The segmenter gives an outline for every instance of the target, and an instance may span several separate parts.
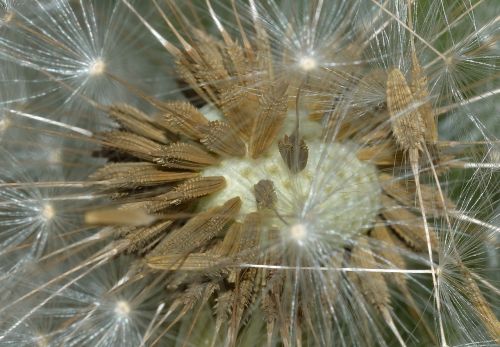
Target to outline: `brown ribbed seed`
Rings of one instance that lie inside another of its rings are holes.
[[[152,251],[151,256],[156,256],[174,253],[179,254],[189,254],[202,246],[219,234],[223,229],[225,225],[232,221],[239,211],[241,204],[241,200],[238,196],[229,200],[221,206],[213,208],[207,211],[200,213],[192,218],[182,227],[173,231],[164,238],[156,248]]]
[[[301,171],[306,167],[308,158],[308,148],[304,140],[297,141],[296,135],[292,134],[291,136],[285,135],[283,139],[278,141],[278,148],[281,156],[283,160],[289,169],[293,173],[297,173]]]
[[[421,115],[427,131],[424,133],[425,139],[428,143],[435,144],[438,140],[438,131],[436,121],[432,107],[432,106],[429,100],[428,83],[427,78],[423,73],[422,69],[414,51],[412,53],[412,81],[410,87],[416,101],[421,104],[418,108],[418,110]]]
[[[192,170],[199,170],[205,167],[217,164],[218,160],[207,152],[198,146],[182,142],[178,142],[168,146],[164,146],[155,153],[156,157],[154,161],[158,164],[170,168]]]
[[[186,82],[187,85],[195,91],[197,95],[199,95],[205,102],[210,103],[212,95],[207,94],[204,89],[201,88],[196,80],[196,79],[191,71],[191,66],[189,60],[182,56],[177,56],[176,63],[176,70],[178,75],[182,80]]]
[[[384,207],[382,211],[383,216],[392,230],[404,241],[407,246],[417,251],[422,251],[427,249],[426,235],[423,223],[416,215],[409,211],[407,207],[404,207],[396,203],[396,201],[383,194],[381,196],[381,200]],[[437,244],[438,242],[432,229],[429,229],[432,249],[437,249]]]
[[[228,229],[220,246],[218,249],[218,253],[223,256],[231,257],[237,254],[241,241],[242,223],[238,222],[234,222]]]
[[[158,217],[150,215],[144,208],[139,207],[132,209],[126,209],[122,206],[106,208],[101,208],[94,210],[85,211],[84,220],[86,225],[104,225],[108,226],[112,225],[119,226],[127,226],[132,228],[151,225],[155,221],[156,221]],[[125,232],[125,228],[120,228],[121,232]]]
[[[399,69],[393,69],[389,74],[387,82],[387,104],[391,121],[392,131],[399,146],[405,151],[409,151],[411,157],[413,153],[423,150],[424,138],[426,129],[411,91],[403,74]]]
[[[185,314],[192,310],[195,304],[199,302],[204,303],[212,296],[215,291],[219,289],[219,285],[213,282],[196,283],[190,284],[188,288],[182,292],[182,293],[172,304],[169,309],[169,312],[173,312],[177,308],[180,306],[182,309],[178,314],[174,323],[178,320],[182,318]]]
[[[116,104],[109,107],[108,114],[120,123],[120,125],[129,131],[156,141],[165,144],[169,142],[164,132],[151,124],[151,121],[148,116],[136,108],[126,104]]]
[[[207,125],[208,121],[202,113],[189,102],[177,101],[173,102],[169,102],[162,105],[161,114],[156,117],[156,122],[161,126],[173,133],[178,135],[182,135],[194,140],[200,140],[204,135],[200,128]]]
[[[267,286],[263,288],[262,298],[261,303],[261,309],[263,313],[266,320],[266,327],[267,333],[268,345],[272,345],[271,344],[275,325],[280,315],[279,309],[280,295],[282,289],[283,279],[283,274],[279,272],[271,270],[268,274],[266,278]]]
[[[157,196],[153,199],[144,203],[146,210],[151,213],[154,213],[166,208],[179,205],[191,200],[214,193],[222,189],[227,185],[223,176],[212,176],[210,177],[198,177],[187,181],[177,186],[170,192]]]
[[[207,252],[201,253],[191,253],[186,256],[183,254],[178,254],[174,253],[157,256],[152,256],[147,258],[147,265],[151,268],[161,270],[167,270],[200,271],[215,267],[221,261],[221,257],[219,255]]]
[[[402,256],[400,250],[394,237],[384,225],[382,220],[378,220],[376,225],[372,230],[369,236],[380,243],[372,245],[373,252],[377,254],[378,263],[380,263],[382,268],[388,268],[405,269],[407,265],[406,262]],[[409,308],[410,313],[414,319],[421,322],[423,328],[430,338],[434,340],[434,333],[428,325],[426,321],[421,319],[422,314],[410,291],[404,274],[400,273],[390,273],[385,277],[395,285],[403,295],[405,303]]]
[[[105,190],[112,189],[132,189],[140,187],[147,187],[194,178],[198,176],[198,173],[188,172],[171,172],[160,170],[157,165],[145,162],[129,162],[124,163],[116,163],[108,164],[98,170],[90,176],[90,180],[97,181],[102,184],[101,188]]]
[[[479,316],[489,333],[496,343],[500,344],[500,323],[496,317],[489,304],[488,304],[476,282],[472,277],[470,271],[463,265],[461,265],[461,271],[464,276],[465,280],[466,289],[465,291],[470,300],[472,304],[476,309]]]
[[[232,326],[232,334],[235,334],[239,327],[239,323],[243,316],[245,310],[255,299],[256,278],[259,272],[254,268],[244,270],[234,269],[231,271],[227,280],[236,285],[231,294],[232,302],[232,310],[233,315],[232,320],[235,325]],[[259,243],[261,229],[259,213],[251,213],[246,216],[240,231],[241,238],[233,250],[238,262],[245,263],[250,263],[255,262],[256,257],[258,256],[257,247]]]
[[[241,86],[221,91],[219,97],[220,100],[219,105],[225,117],[233,128],[238,132],[238,134],[242,139],[247,140],[250,138],[256,118],[255,113],[259,106],[259,102],[257,97],[246,90],[244,86]]]
[[[215,39],[204,32],[196,29],[194,31],[197,44],[202,59],[193,64],[197,80],[203,84],[212,84],[214,88],[218,89],[228,84],[231,84],[231,79],[224,65],[224,60],[219,49],[218,41],[213,40]]]
[[[261,216],[257,213],[253,212],[248,214],[246,216],[242,226],[240,238],[238,248],[235,252],[242,262],[249,262],[254,261],[258,254],[257,254],[261,231]]]
[[[277,196],[274,185],[272,181],[263,179],[258,182],[258,183],[254,185],[254,192],[258,210],[259,209],[274,209],[277,202]]]
[[[356,276],[359,280],[358,284],[360,288],[361,293],[367,302],[368,302],[377,310],[381,313],[386,323],[391,329],[398,339],[401,341],[400,335],[393,321],[391,314],[392,310],[390,306],[390,298],[389,289],[382,274],[379,272],[367,272],[362,271],[356,272]],[[353,250],[351,256],[351,261],[354,267],[373,269],[378,267],[374,256],[371,250],[368,240],[365,238],[360,238]]]
[[[137,158],[149,161],[154,161],[158,153],[162,148],[163,146],[145,137],[128,132],[122,131],[109,131],[98,135],[98,139],[106,146],[131,155]]]
[[[263,89],[259,102],[260,104],[260,112],[256,118],[252,131],[249,146],[249,151],[252,158],[256,158],[263,154],[272,143],[282,126],[286,116],[288,95],[287,94],[287,84],[280,82],[275,82],[276,85]]]
[[[128,252],[142,252],[146,251],[151,247],[151,243],[155,243],[161,235],[172,223],[172,221],[162,221],[150,226],[142,227],[138,228],[133,231],[128,233],[125,237],[130,243],[127,249]]]
[[[238,136],[230,125],[226,121],[210,121],[203,129],[205,134],[200,140],[201,143],[211,151],[222,156],[232,156],[241,157],[246,154],[246,148],[245,144]]]
[[[382,174],[379,177],[380,182],[382,182],[382,187],[385,193],[404,206],[413,207],[416,200],[415,194],[409,192],[408,186],[412,187],[412,183],[395,180],[392,175]],[[426,185],[420,185],[421,191],[425,209],[425,211],[434,215],[435,216],[442,216],[446,210],[451,210],[455,209],[455,204],[445,196],[444,199],[445,205],[434,187]]]
[[[247,63],[244,54],[243,48],[237,43],[234,41],[227,45],[225,51],[231,62],[231,73],[236,75],[237,77],[242,78],[249,73],[250,67]]]

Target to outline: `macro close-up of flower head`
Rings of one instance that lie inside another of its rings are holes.
[[[500,207],[500,1],[489,0],[0,0],[0,339],[0,346],[50,347],[61,346],[285,347],[292,346],[500,346],[500,279],[499,275]]]

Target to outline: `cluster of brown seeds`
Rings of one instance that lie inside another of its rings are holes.
[[[328,259],[301,258],[301,267],[315,267],[375,269],[408,268],[406,253],[430,257],[430,264],[434,264],[440,236],[429,224],[432,218],[443,218],[455,205],[433,185],[420,183],[420,175],[435,177],[437,167],[445,168],[451,157],[440,151],[435,114],[430,103],[426,79],[414,52],[410,84],[400,69],[374,73],[386,86],[386,104],[366,111],[363,117],[340,117],[335,109],[317,113],[325,107],[325,93],[309,93],[305,99],[307,115],[299,117],[296,102],[302,90],[311,90],[306,73],[297,82],[297,75],[276,77],[271,45],[265,29],[256,21],[253,43],[242,30],[242,45],[222,29],[223,41],[195,29],[185,38],[178,34],[183,50],[167,43],[166,47],[174,57],[179,77],[207,103],[216,106],[222,116],[211,121],[203,111],[185,101],[162,102],[153,100],[158,113],[150,116],[129,105],[112,105],[108,114],[119,123],[120,128],[96,136],[104,147],[127,155],[128,160],[109,163],[89,178],[119,204],[118,208],[89,212],[86,219],[91,223],[114,225],[117,235],[125,241],[127,251],[144,255],[144,262],[151,271],[168,272],[166,287],[175,297],[170,310],[177,312],[176,322],[197,305],[212,305],[216,323],[215,336],[227,329],[230,343],[236,345],[241,328],[254,311],[261,311],[266,320],[269,343],[277,336],[286,346],[302,342],[328,346],[343,329],[341,320],[346,303],[366,311],[356,314],[366,346],[374,343],[370,312],[389,328],[400,343],[405,344],[395,320],[391,294],[394,290],[403,296],[409,314],[418,322],[423,314],[403,273],[355,272],[330,271],[323,274],[303,273],[302,282],[311,285],[321,277],[326,286],[314,294],[305,292],[307,285],[297,290],[293,288],[293,276],[282,265],[292,265],[301,248],[289,252],[279,247],[282,231],[270,226],[269,219],[281,219],[283,228],[297,231],[291,216],[280,215],[276,208],[281,195],[274,186],[279,177],[270,176],[252,183],[256,210],[244,215],[240,213],[243,197],[236,195],[220,205],[201,208],[203,201],[226,188],[224,176],[204,176],[204,169],[218,165],[231,157],[257,163],[258,158],[277,152],[292,177],[307,168],[310,148],[302,136],[300,125],[291,133],[282,133],[290,113],[293,121],[323,123],[323,134],[317,134],[317,141],[326,146],[332,143],[356,143],[356,157],[376,167],[381,190],[379,194],[380,207],[375,219],[346,242],[333,245]],[[499,324],[471,276],[466,275],[470,295],[482,311],[481,317],[492,336],[500,336]],[[436,342],[439,337],[424,319],[420,324],[430,340]],[[345,71],[326,69],[320,72],[328,82]],[[408,158],[412,173],[411,177],[402,179],[397,175],[406,170]],[[367,81],[360,76],[352,76],[361,85]],[[322,306],[319,313],[310,308]],[[256,263],[262,267],[244,266]]]

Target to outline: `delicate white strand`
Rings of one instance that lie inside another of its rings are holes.
[[[80,134],[89,137],[93,136],[92,132],[82,128],[70,125],[65,123],[52,120],[43,117],[30,114],[12,109],[5,110],[18,116],[26,118],[31,119],[44,123],[52,125],[66,129]]]
[[[347,267],[340,267],[336,268],[320,266],[315,267],[305,266],[294,266],[276,265],[258,264],[244,263],[237,266],[240,268],[258,268],[265,269],[288,270],[307,270],[327,272],[331,271],[334,272],[358,272],[381,273],[391,273],[414,274],[431,274],[433,270],[427,269],[379,269],[369,268]]]
[[[452,210],[451,215],[456,218],[470,223],[475,224],[488,229],[489,230],[493,231],[496,233],[500,233],[500,227],[498,226],[493,225],[469,216],[459,211],[453,211]]]

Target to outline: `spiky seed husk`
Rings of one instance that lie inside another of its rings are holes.
[[[297,173],[301,171],[306,167],[308,158],[308,147],[303,139],[298,140],[295,134],[290,135],[292,136],[284,135],[283,139],[278,141],[278,149],[283,160],[289,169],[293,173]]]
[[[421,219],[411,212],[407,208],[400,205],[394,200],[385,195],[382,195],[381,200],[384,207],[381,213],[392,230],[411,248],[419,252],[424,251],[427,246],[424,227],[421,221]],[[432,249],[437,249],[437,240],[433,231],[431,229],[431,243]]]
[[[371,231],[369,236],[379,243],[372,243],[372,250],[375,255],[376,253],[378,262],[382,268],[387,267],[387,268],[404,269],[407,267],[406,261],[401,254],[400,249],[402,246],[395,237],[385,225],[383,221],[378,219],[375,226]],[[404,298],[405,302],[409,309],[410,313],[415,320],[421,320],[422,314],[409,289],[405,275],[401,273],[392,273],[385,276],[388,281],[393,283],[402,294]],[[422,321],[423,328],[430,339],[436,342],[432,331],[427,322]]]
[[[147,187],[185,180],[197,177],[200,174],[193,172],[172,172],[161,170],[160,167],[154,164],[145,162],[129,162],[125,163],[111,163],[99,169],[89,177],[89,179],[98,182],[103,190],[118,189],[132,189],[142,187]]]
[[[158,195],[149,200],[139,204],[143,205],[150,213],[155,213],[167,208],[180,205],[184,203],[219,191],[225,187],[226,183],[224,177],[220,176],[211,176],[207,177],[198,177],[187,181],[175,187],[171,191],[164,194]]]
[[[389,74],[387,81],[387,90],[386,94],[387,100],[387,105],[391,119],[392,130],[398,144],[404,151],[423,150],[422,145],[424,144],[425,130],[425,125],[419,112],[411,91],[403,74],[399,69],[393,69]]]
[[[189,102],[179,101],[172,101],[174,102],[163,103],[160,113],[156,118],[156,123],[175,134],[185,136],[190,139],[195,140],[201,139],[204,135],[202,131],[202,127],[207,125],[208,121],[202,113]]]
[[[460,269],[461,273],[464,275],[466,288],[465,292],[467,297],[469,298],[472,304],[476,309],[479,317],[483,322],[488,332],[495,341],[496,343],[500,344],[500,321],[496,317],[490,306],[487,302],[480,289],[470,272],[462,263]]]
[[[125,237],[130,243],[127,249],[128,252],[135,252],[144,253],[148,251],[152,246],[173,223],[171,220],[165,220],[167,221],[162,221],[150,226],[143,227],[137,228],[133,231],[129,231]]]
[[[130,132],[120,131],[110,131],[95,136],[106,146],[115,149],[121,152],[129,154],[137,158],[152,162],[156,160],[158,153],[162,151],[162,146],[156,142],[139,135]]]
[[[430,144],[436,144],[438,140],[438,132],[436,120],[432,106],[429,100],[428,83],[427,78],[423,72],[415,52],[412,52],[412,69],[411,73],[412,79],[410,86],[415,101],[421,104],[418,109],[424,123],[426,130],[424,134],[426,142]]]
[[[146,263],[150,268],[160,270],[166,270],[170,271],[174,270],[191,271],[200,271],[213,268],[219,264],[221,260],[221,257],[215,254],[208,252],[202,253],[189,253],[188,255],[175,253],[148,257]]]
[[[389,289],[385,280],[382,274],[378,272],[369,273],[361,271],[362,272],[355,273],[359,280],[357,281],[361,293],[367,302],[369,302],[376,310],[380,312],[385,322],[393,332],[401,343],[402,339],[397,328],[396,327],[392,318],[392,308],[390,304],[390,298]],[[351,261],[353,265],[362,268],[374,269],[378,266],[374,255],[371,250],[370,245],[367,238],[363,237],[357,240],[358,241],[353,250],[351,256]],[[403,341],[402,346],[405,345]]]
[[[198,146],[192,144],[181,142],[177,142],[167,146],[164,146],[159,150],[155,154],[154,162],[158,164],[169,168],[191,170],[200,170],[205,167],[217,164],[219,160]]]
[[[238,136],[226,121],[210,121],[207,126],[204,127],[204,135],[200,140],[201,143],[211,151],[222,156],[230,156],[241,157],[246,154],[246,148],[245,144]]]
[[[382,187],[385,193],[404,206],[413,207],[417,198],[415,193],[410,193],[409,189],[413,188],[413,192],[415,189],[414,184],[395,180],[393,176],[385,174],[381,174],[379,177],[382,183]],[[421,191],[426,212],[430,213],[434,216],[442,216],[447,210],[449,211],[454,210],[456,206],[449,198],[445,197],[444,204],[440,196],[432,187],[425,185],[421,185]]]
[[[238,134],[243,140],[247,140],[250,138],[256,117],[256,112],[259,108],[259,100],[257,95],[253,94],[243,86],[241,86],[231,89],[222,90],[219,98],[220,100],[219,105],[225,117],[231,126],[236,130]]]
[[[173,253],[186,255],[194,251],[219,234],[227,223],[234,219],[238,212],[241,206],[241,200],[238,196],[226,202],[224,205],[200,213],[193,217],[183,226],[173,231],[166,236],[154,250],[151,255],[160,255]]]
[[[254,192],[258,209],[274,209],[275,206],[278,199],[273,182],[271,180],[263,179],[258,182],[258,183],[254,185]]]
[[[264,90],[259,100],[260,105],[260,109],[259,113],[256,117],[249,144],[249,151],[252,158],[256,158],[262,155],[268,148],[271,145],[282,126],[286,115],[288,97],[286,93],[287,89],[287,83],[277,81]]]
[[[150,118],[141,111],[134,107],[127,104],[116,104],[109,107],[108,114],[113,118],[119,122],[121,126],[127,130],[136,134],[164,144],[169,142],[164,132],[154,126]]]

